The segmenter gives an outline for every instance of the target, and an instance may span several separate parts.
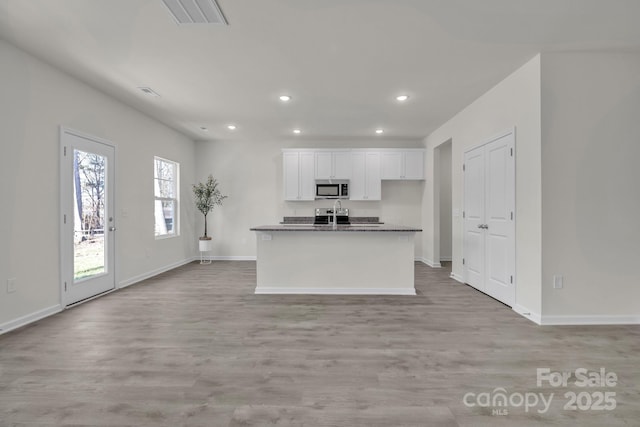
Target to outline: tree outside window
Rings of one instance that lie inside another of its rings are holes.
[[[155,237],[169,237],[178,235],[179,189],[178,181],[179,173],[179,164],[175,162],[158,157],[154,157],[154,186],[155,204],[154,208],[155,226]]]

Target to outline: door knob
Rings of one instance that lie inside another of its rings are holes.
[[[109,227],[109,231],[116,231],[116,227]]]

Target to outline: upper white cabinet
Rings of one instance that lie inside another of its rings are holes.
[[[403,179],[412,180],[424,180],[424,172],[425,150],[413,150],[411,151],[404,151],[404,174]]]
[[[315,200],[315,188],[316,180],[349,180],[349,185],[350,200],[381,200],[381,180],[424,180],[424,149],[399,149],[383,148],[376,149],[283,149],[283,167],[284,199],[288,201],[306,201]]]
[[[424,179],[424,155],[425,151],[422,149],[405,149],[401,150],[386,150],[381,152],[381,179],[386,180],[420,180]]]
[[[283,165],[284,199],[291,201],[314,200],[315,196],[314,158],[314,151],[294,150],[283,150]]]
[[[355,150],[351,153],[352,167],[352,177],[350,183],[350,200],[369,200],[367,201],[381,200],[381,156],[379,151]]]
[[[315,179],[350,179],[352,170],[351,159],[351,154],[350,150],[330,151],[319,150],[315,152]]]
[[[402,171],[402,167],[403,159],[402,152],[398,151],[389,151],[381,153],[381,175],[383,179],[401,179]]]

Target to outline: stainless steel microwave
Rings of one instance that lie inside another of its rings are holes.
[[[349,185],[348,181],[317,181],[316,186],[315,199],[349,199]]]

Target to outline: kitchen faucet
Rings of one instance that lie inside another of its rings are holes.
[[[342,209],[341,201],[338,199],[335,200],[333,207],[333,229],[336,229],[337,227],[337,212],[336,205],[339,205],[340,209]]]

